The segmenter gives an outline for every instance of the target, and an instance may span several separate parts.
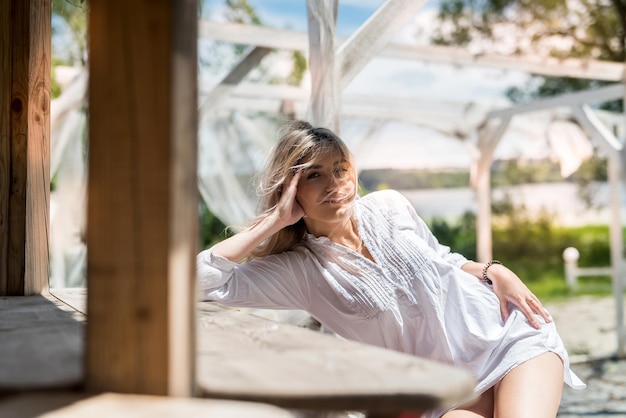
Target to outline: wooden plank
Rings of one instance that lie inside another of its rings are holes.
[[[112,417],[137,418],[219,417],[238,418],[283,418],[294,417],[289,412],[273,406],[247,402],[152,396],[144,395],[128,395],[112,393],[107,393],[90,396],[86,394],[67,392],[45,392],[41,393],[23,394],[0,401],[0,416],[15,418],[32,418],[38,416],[44,416],[48,418],[108,418]]]
[[[283,323],[279,323],[205,302],[199,304],[200,317],[198,323],[199,346],[198,350],[200,393],[204,397],[261,402],[289,408],[316,410],[364,410],[387,413],[449,405],[471,394],[474,382],[468,373],[443,365],[393,351],[357,343]],[[82,387],[84,315],[77,311],[85,309],[85,291],[80,289],[63,289],[49,296],[15,297],[0,298],[0,328],[12,338],[0,339],[0,398],[36,390]]]
[[[6,271],[6,295],[32,295],[46,291],[48,284],[48,244],[50,193],[50,53],[52,0],[30,0],[10,3],[11,21],[9,26],[10,58],[8,75],[11,80],[9,93],[10,109],[9,132],[8,136],[9,186],[2,194],[8,197],[8,252],[2,269]]]
[[[25,272],[24,295],[32,295],[47,291],[49,274],[50,186],[50,101],[52,0],[29,0],[29,19],[30,27],[29,46],[28,123],[27,148],[27,176],[26,211]]]
[[[26,390],[54,388],[71,388],[81,385],[83,374],[84,315],[78,313],[55,298],[40,296],[24,296],[8,297],[0,297],[0,327],[3,336],[0,340],[0,394],[10,392]]]
[[[90,3],[89,23],[90,33],[89,123],[90,129],[88,223],[87,239],[88,315],[86,362],[86,382],[89,390],[189,396],[193,391],[194,377],[193,313],[195,266],[197,247],[197,181],[196,162],[197,102],[196,98],[197,0],[168,1],[116,0]]]
[[[386,47],[396,33],[402,30],[424,5],[425,0],[386,0],[355,33],[338,48],[337,53],[338,74],[340,79],[340,90],[344,89],[362,69]]]
[[[11,40],[11,2],[4,2],[0,8],[0,295],[7,295],[9,282],[8,277],[9,220],[10,158],[10,142],[11,132],[10,128],[11,112],[11,61],[13,44]]]
[[[493,54],[479,54],[470,52],[463,48],[433,45],[418,45],[390,43],[380,51],[379,57],[416,61],[441,63],[460,66],[509,69],[548,76],[570,77],[618,82],[623,80],[624,63],[589,59],[544,57],[538,56],[505,56]],[[259,26],[233,23],[219,23],[203,20],[199,24],[200,37],[246,45],[264,46],[269,48],[306,51],[307,47],[307,33],[294,31],[273,29]],[[343,42],[343,38],[338,38],[337,43]]]
[[[621,99],[626,93],[625,85],[620,83],[601,87],[596,89],[585,90],[576,92],[566,93],[553,97],[537,100],[533,102],[521,104],[490,112],[487,116],[489,118],[500,118],[509,117],[528,112],[533,112],[560,107],[570,107],[578,105],[603,103],[609,101]]]
[[[75,311],[85,316],[87,312],[87,288],[68,288],[56,289],[52,288],[50,292],[49,298],[57,299],[65,305]]]
[[[49,188],[50,84],[51,20],[51,0],[27,0],[18,2],[3,3],[2,44],[11,46],[2,49],[2,66],[3,78],[0,86],[3,92],[2,111],[2,148],[3,162],[0,174],[0,220],[2,239],[0,262],[0,294],[12,295],[37,294],[47,290],[48,276]]]
[[[30,40],[29,15],[30,1],[23,2],[11,2],[12,21],[10,25],[11,29],[10,37],[13,42],[10,73],[11,77],[11,86],[9,91],[11,103],[11,111],[9,145],[9,169],[10,184],[8,192],[9,220],[7,279],[7,295],[24,295],[26,227],[27,159],[28,123],[28,111],[30,103],[28,99],[29,73],[29,49]]]
[[[378,413],[398,412],[408,410],[420,410],[450,405],[472,394],[474,381],[468,373],[449,366],[393,351],[354,342],[287,324],[278,323],[203,301],[198,317],[199,343],[198,349],[199,383],[205,397],[247,400],[269,403],[288,408],[319,410],[365,410]]]
[[[224,98],[228,96],[249,73],[251,71],[258,66],[265,56],[273,50],[267,48],[259,47],[255,47],[244,56],[232,70],[226,75],[222,81],[209,92],[203,100],[199,111],[200,115],[205,116],[214,109],[220,106]]]

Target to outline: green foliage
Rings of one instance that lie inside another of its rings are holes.
[[[564,272],[563,251],[568,247],[576,247],[580,252],[579,267],[608,266],[610,262],[609,228],[605,225],[596,225],[577,227],[569,227],[557,226],[549,213],[542,213],[537,216],[531,216],[524,206],[514,206],[509,198],[506,197],[493,205],[493,257],[501,261],[519,275],[537,296],[543,299],[562,298],[571,295],[565,280]],[[476,245],[475,214],[467,212],[455,223],[434,217],[429,226],[441,244],[450,246],[451,250],[463,254],[469,259],[476,259]],[[580,277],[578,281],[578,294],[608,295],[612,292],[610,277]]]
[[[500,187],[518,184],[527,184],[538,183],[559,182],[563,181],[558,163],[550,160],[534,160],[523,162],[523,163],[518,160],[506,160],[504,161],[497,161],[492,165],[491,178],[493,187]],[[606,159],[594,155],[589,159],[582,163],[578,170],[566,180],[578,184],[577,194],[587,208],[593,208],[593,197],[596,192],[595,188],[599,182],[607,182],[607,168]]]
[[[56,57],[52,57],[51,62],[51,99],[59,97],[61,93],[61,86],[57,83],[55,75],[57,65],[64,65],[63,61]]]
[[[492,186],[497,187],[506,186],[516,184],[524,184],[554,182],[559,182],[563,180],[558,163],[548,160],[533,160],[521,162],[513,159],[513,160],[496,161],[492,166],[491,172]]]
[[[234,234],[210,211],[202,199],[200,199],[200,205],[199,209],[200,219],[200,236],[201,240],[200,245],[202,249],[208,248],[217,243]]]
[[[243,23],[257,25],[261,25],[261,20],[257,14],[255,9],[249,4],[247,0],[226,0],[225,2],[227,7],[228,7],[226,15],[228,21],[236,23]]]
[[[450,223],[444,219],[436,217],[431,220],[430,225],[430,229],[441,244],[449,246],[455,252],[462,254],[469,259],[476,259],[476,217],[474,213],[466,211],[456,223]]]
[[[229,22],[245,24],[262,25],[261,20],[257,14],[255,9],[248,3],[248,0],[226,0],[225,3],[227,7],[226,18]],[[235,45],[234,47],[236,55],[241,55],[250,47],[247,45]]]
[[[55,35],[67,28],[70,35],[71,45],[65,44],[61,45],[62,51],[53,51],[53,55],[58,57],[62,55],[65,63],[69,65],[74,65],[79,64],[84,66],[87,59],[87,52],[88,48],[87,41],[87,24],[88,0],[56,0],[52,2],[52,15],[60,19],[53,19],[52,32]]]
[[[439,11],[439,17],[443,24],[435,33],[434,42],[461,45],[477,39],[497,39],[496,26],[505,23],[516,28],[536,49],[544,39],[553,40],[571,40],[567,43],[551,42],[550,53],[560,57],[590,57],[615,61],[624,61],[624,43],[621,37],[626,26],[626,4],[621,1],[608,2],[597,0],[579,2],[574,9],[566,0],[486,0],[478,2],[474,0],[441,0]],[[499,36],[512,36],[510,32]],[[455,38],[466,43],[455,42]],[[466,33],[465,37],[458,34]]]
[[[287,79],[287,84],[295,86],[299,86],[303,79],[305,73],[307,69],[307,59],[302,52],[298,51],[294,51],[292,54],[292,58],[294,64],[291,72]]]
[[[595,89],[612,83],[594,80],[558,77],[533,76],[522,86],[514,86],[507,89],[505,94],[513,103],[526,103],[542,98],[556,96],[562,94],[585,90]],[[602,103],[597,108],[610,111],[621,112],[623,107],[621,99],[608,102]]]
[[[359,174],[359,178],[366,190],[380,190],[389,188],[399,190],[438,188],[467,187],[469,183],[469,172],[462,170],[410,170],[377,169],[373,170],[364,170]],[[496,161],[492,166],[491,172],[492,186],[497,187],[520,184],[559,182],[563,181],[558,163],[548,159],[527,161],[511,160]],[[585,162],[581,166],[568,180],[575,182],[581,186],[580,196],[590,201],[593,190],[592,187],[594,182],[604,182],[607,178],[606,163],[604,159],[595,156]]]
[[[567,0],[486,0],[478,2],[474,0],[441,0],[439,10],[439,19],[441,23],[431,39],[435,44],[466,46],[474,41],[488,52],[485,45],[502,44],[517,45],[513,53],[547,54],[560,58],[587,58],[624,62],[626,55],[626,43],[623,38],[626,31],[626,3],[622,1],[610,1],[594,0],[577,2],[574,8]],[[540,97],[548,97],[570,91],[576,91],[593,88],[605,84],[598,81],[558,77],[546,77],[536,76],[525,86],[511,88],[507,95],[517,103]],[[604,109],[622,111],[622,100],[601,105]],[[508,30],[496,30],[505,26]]]
[[[451,170],[445,171],[419,170],[406,170],[379,169],[375,170],[364,170],[359,175],[359,179],[368,190],[379,190],[389,188],[399,190],[422,188],[468,187],[469,181],[469,172],[460,170],[456,171]]]

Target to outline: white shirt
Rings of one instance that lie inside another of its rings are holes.
[[[407,199],[396,191],[382,191],[369,194],[355,201],[355,217],[361,237],[375,262],[325,237],[306,236],[302,244],[290,251],[241,264],[235,263],[212,253],[212,249],[201,252],[197,258],[200,298],[234,306],[279,309],[301,309],[307,311],[324,325],[343,337],[455,365],[470,370],[477,380],[476,396],[490,388],[518,364],[551,350],[560,356],[565,365],[564,381],[572,387],[583,388],[584,384],[569,368],[568,355],[553,323],[545,324],[539,315],[540,330],[533,328],[520,310],[512,307],[510,316],[505,323],[500,313],[499,302],[491,287],[459,268],[469,260],[439,243]],[[433,411],[429,416],[439,416],[443,411]]]

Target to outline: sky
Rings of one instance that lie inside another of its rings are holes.
[[[365,95],[381,97],[462,103],[483,103],[499,107],[506,107],[511,104],[505,95],[506,88],[516,85],[521,86],[529,78],[527,74],[511,70],[458,67],[448,65],[387,58],[374,58],[345,89],[344,94]],[[470,160],[467,145],[456,139],[449,138],[432,130],[404,123],[391,123],[378,133],[377,146],[370,146],[369,151],[361,160],[366,168],[468,167]],[[248,0],[264,25],[280,29],[286,29],[307,32],[306,0]],[[383,4],[385,0],[340,0],[336,32],[339,37],[349,37]],[[399,31],[392,41],[397,43],[422,44],[429,42],[438,8],[436,0],[429,0],[407,26]],[[224,0],[205,0],[204,6],[210,20],[220,21]],[[512,154],[504,143],[497,152]]]
[[[496,100],[503,104],[508,102],[504,95],[506,88],[514,84],[521,84],[527,79],[526,74],[510,70],[456,68],[449,65],[438,65],[433,63],[413,62],[405,60],[377,58],[370,63],[348,88],[347,92],[364,92],[372,94],[388,94],[392,92],[396,95],[417,98],[439,98],[443,100],[466,101]],[[306,0],[248,0],[255,10],[264,25],[280,29],[289,29],[303,32],[307,31]],[[336,29],[338,37],[350,37],[385,1],[383,0],[339,0],[338,20]],[[428,0],[411,22],[397,34],[393,41],[398,43],[419,44],[428,43],[428,38],[435,23],[434,15],[438,11],[437,0]],[[211,14],[211,20],[218,19],[225,0],[205,0],[205,4]]]

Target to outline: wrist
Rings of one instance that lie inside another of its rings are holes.
[[[493,282],[491,278],[490,279],[489,271],[492,266],[497,265],[502,265],[501,261],[495,260],[491,260],[485,264],[482,270],[481,278],[480,279],[485,282],[491,285]],[[493,277],[492,274],[491,277]]]

